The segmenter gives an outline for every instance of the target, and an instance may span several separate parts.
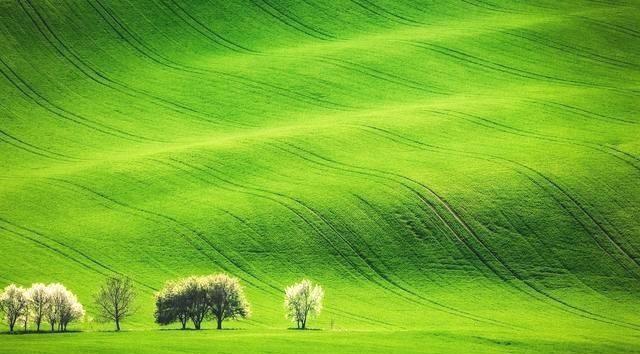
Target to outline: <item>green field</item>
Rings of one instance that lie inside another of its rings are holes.
[[[204,352],[417,353],[640,353],[640,1],[366,0],[256,0],[210,1],[148,0],[0,0],[0,288],[10,283],[63,282],[88,309],[84,322],[71,324],[72,333],[9,335],[6,324],[0,325],[0,353],[200,353]],[[252,307],[252,318],[225,324],[231,330],[217,331],[210,320],[203,331],[181,331],[153,324],[154,294],[169,280],[224,271],[241,279]],[[138,312],[123,324],[124,333],[111,332],[113,325],[98,323],[92,297],[107,275],[126,274],[136,282]],[[305,276],[325,287],[325,309],[309,331],[292,331],[283,313],[283,288]]]

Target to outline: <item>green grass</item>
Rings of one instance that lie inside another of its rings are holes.
[[[294,352],[301,345],[310,352],[586,352],[623,353],[640,351],[640,105],[640,59],[639,2],[556,1],[289,1],[175,2],[171,0],[117,1],[0,1],[0,284],[62,281],[88,309],[87,321],[72,325],[79,332],[60,335],[0,335],[0,351],[34,353],[77,352]],[[223,271],[241,278],[253,308],[253,318],[229,324],[239,331],[163,331],[153,323],[153,294],[166,280]],[[123,324],[127,333],[106,333],[112,326],[96,323],[92,295],[106,276],[117,273],[133,277],[139,293],[137,314]],[[282,309],[283,287],[306,276],[326,287],[326,310],[310,325],[320,331],[289,331]]]
[[[154,331],[70,333],[55,335],[33,335],[28,338],[18,335],[6,339],[10,346],[1,348],[0,352],[11,353],[11,345],[20,346],[21,351],[33,353],[67,353],[71,352],[114,353],[130,352],[143,353],[156,353],[213,352],[227,353],[236,352],[264,352],[275,353],[284,352],[333,353],[385,353],[394,352],[417,353],[448,353],[453,352],[494,353],[512,352],[525,353],[556,352],[573,353],[622,351],[628,353],[637,353],[637,349],[630,349],[618,343],[601,342],[586,338],[571,340],[552,338],[538,338],[530,336],[505,337],[501,334],[457,333],[438,331],[348,331],[340,332],[312,331],[300,332],[295,330],[287,331],[262,330],[246,331],[226,331],[203,330],[199,331]]]

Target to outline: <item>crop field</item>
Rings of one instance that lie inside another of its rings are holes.
[[[60,282],[77,294],[87,313],[83,321],[70,324],[70,333],[9,333],[5,323],[0,324],[0,353],[307,353],[640,353],[640,1],[464,0],[246,0],[220,1],[140,0],[0,0],[0,285]],[[249,319],[228,322],[222,332],[209,320],[199,332],[154,324],[154,295],[168,280],[222,272],[240,278],[253,312]],[[94,295],[107,276],[124,275],[135,281],[137,311],[116,334],[111,323],[97,322]],[[324,286],[324,309],[306,332],[284,317],[283,288],[305,277]]]

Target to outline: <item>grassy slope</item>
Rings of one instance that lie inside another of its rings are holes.
[[[170,1],[0,1],[0,164],[5,167],[0,175],[0,284],[61,281],[78,294],[91,313],[91,295],[106,275],[116,272],[133,276],[140,288],[140,311],[126,326],[138,330],[152,329],[152,293],[168,279],[224,270],[242,278],[254,308],[254,318],[231,326],[249,329],[241,334],[204,334],[255,345],[267,337],[278,350],[284,340],[343,343],[346,330],[357,331],[352,351],[362,346],[394,347],[398,351],[422,350],[430,344],[442,351],[458,350],[463,343],[476,351],[511,350],[503,342],[520,343],[520,351],[627,351],[638,350],[640,275],[640,156],[638,108],[640,55],[637,2],[538,2],[290,1],[254,1],[181,4]],[[280,289],[305,275],[326,285],[327,310],[314,325],[325,330],[302,338],[284,330]],[[35,353],[77,344],[76,350],[113,346],[107,334],[85,333],[62,336],[0,338],[2,352],[28,343]],[[123,344],[186,340],[198,335],[172,332],[134,332],[118,337]],[[91,331],[109,327],[86,322],[76,328]]]

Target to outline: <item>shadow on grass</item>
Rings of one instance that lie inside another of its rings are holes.
[[[18,336],[23,335],[55,335],[67,333],[80,333],[84,331],[78,330],[69,330],[61,332],[55,331],[42,331],[28,330],[26,331],[16,331],[12,332],[6,331],[0,332],[0,335],[14,335]]]
[[[160,328],[162,329],[158,329],[158,331],[168,331],[189,332],[193,332],[214,331],[221,331],[219,332],[228,331],[244,331],[247,329],[243,328],[225,328],[221,329],[211,328],[200,328],[202,329],[187,328],[183,329],[179,328]]]
[[[204,328],[200,329],[188,328],[183,329],[179,328],[161,328],[156,331],[167,332],[219,332],[242,331],[246,331],[246,328],[225,328],[221,329],[211,328]],[[4,331],[0,332],[0,335],[12,336],[13,335],[17,336],[28,335],[56,335],[68,333],[82,333],[88,331],[76,330],[69,330],[62,332],[41,331],[30,330],[26,331],[17,331],[13,332]],[[304,329],[292,327],[287,328],[287,330],[292,331],[306,332],[313,331],[311,332],[323,331],[319,328],[308,328]],[[113,334],[121,333],[136,332],[129,330],[122,330],[118,331],[114,330],[96,330],[88,332],[103,333],[115,333]]]

